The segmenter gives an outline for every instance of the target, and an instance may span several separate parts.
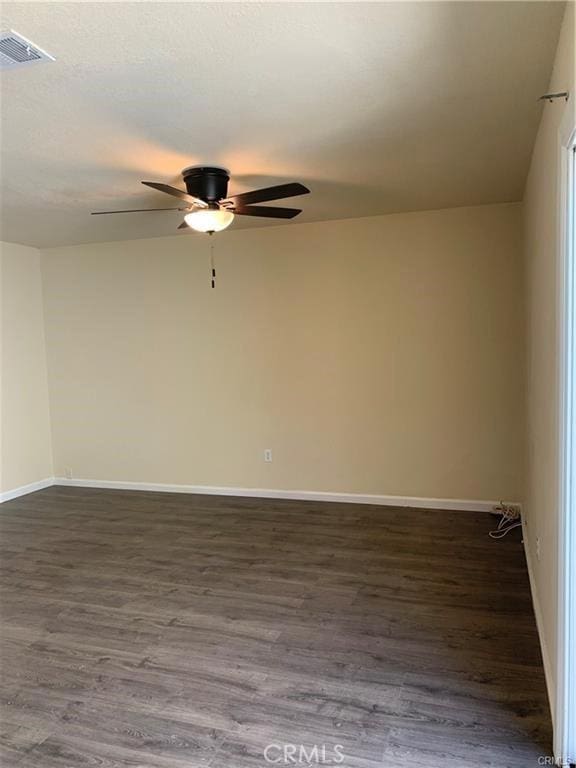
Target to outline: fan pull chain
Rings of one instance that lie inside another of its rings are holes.
[[[211,286],[214,290],[216,279],[216,273],[214,259],[214,246],[212,238],[210,241],[210,259],[211,281]],[[209,234],[211,238],[214,233],[210,232]]]

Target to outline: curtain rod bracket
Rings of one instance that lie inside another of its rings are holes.
[[[556,99],[563,98],[567,102],[569,98],[569,92],[560,92],[554,93],[545,94],[539,97],[538,101],[546,100],[552,103]]]

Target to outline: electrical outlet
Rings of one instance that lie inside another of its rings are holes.
[[[264,452],[264,460],[267,464],[272,462],[272,449],[265,449]]]
[[[64,471],[65,477],[68,479],[72,479],[73,475],[72,470],[70,467],[66,467]]]
[[[540,560],[541,551],[540,542],[540,537],[536,537],[536,543],[535,541],[536,547],[536,557],[539,562]]]

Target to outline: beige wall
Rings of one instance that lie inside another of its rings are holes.
[[[557,574],[556,570],[558,518],[558,385],[557,376],[558,342],[557,313],[558,309],[557,278],[559,246],[558,237],[558,130],[566,108],[565,101],[545,105],[533,156],[524,199],[524,226],[527,308],[527,419],[528,431],[527,450],[526,517],[528,524],[528,545],[535,578],[536,596],[542,615],[542,640],[553,707],[556,675]],[[574,4],[569,4],[565,16],[549,91],[571,91],[574,99]],[[536,537],[540,538],[540,561],[536,557]]]
[[[190,234],[167,238],[61,248],[45,251],[43,261],[56,476],[69,467],[78,478],[478,499],[518,499],[522,490],[521,459],[523,404],[520,206],[508,204],[220,233],[214,239],[218,272],[217,290],[209,288],[208,237]],[[273,464],[263,463],[264,448],[273,448]]]
[[[52,462],[42,298],[40,254],[36,249],[8,243],[0,243],[1,347],[1,364],[0,368],[1,460],[0,491],[5,492],[52,476]]]

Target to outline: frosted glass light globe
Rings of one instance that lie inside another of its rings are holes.
[[[200,232],[216,232],[221,231],[228,227],[232,222],[234,218],[234,214],[230,211],[223,209],[218,209],[206,208],[193,211],[185,215],[184,219],[187,225],[193,229]]]

